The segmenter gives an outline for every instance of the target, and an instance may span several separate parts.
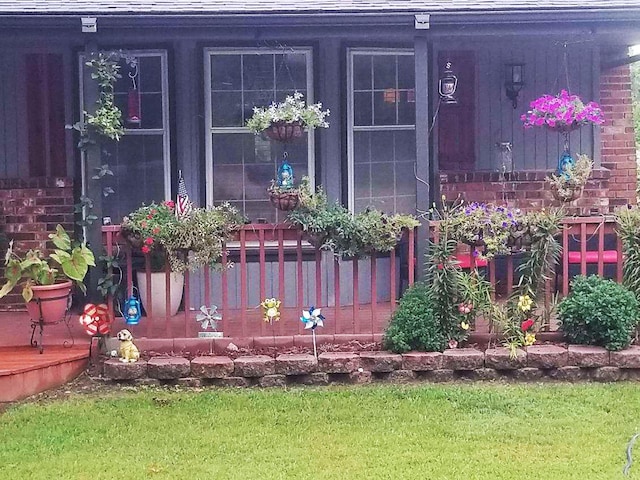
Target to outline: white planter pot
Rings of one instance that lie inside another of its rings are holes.
[[[166,274],[163,272],[154,272],[150,274],[151,278],[151,313],[153,317],[161,317],[166,316]],[[184,284],[184,274],[176,272],[170,272],[170,308],[169,315],[172,316],[176,315],[182,299]],[[146,272],[136,272],[137,280],[141,303],[148,315],[150,311],[145,307],[149,304],[147,300],[147,276]]]

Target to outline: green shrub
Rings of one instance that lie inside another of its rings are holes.
[[[559,312],[560,328],[571,343],[603,346],[607,349],[614,351],[623,349],[630,344],[633,331],[638,322],[639,312],[638,302],[633,293],[623,286],[612,281],[593,275],[588,277],[578,276],[572,282],[571,293],[559,304]]]
[[[397,353],[405,352],[410,350],[433,351],[444,351],[447,340],[438,321],[434,315],[430,290],[426,285],[418,283],[407,290],[401,299],[398,309],[395,311],[384,338],[384,348]]]

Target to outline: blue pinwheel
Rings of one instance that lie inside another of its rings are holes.
[[[299,318],[305,325],[305,329],[309,329],[314,330],[318,327],[323,327],[325,318],[321,313],[321,309],[312,306],[307,310],[303,310],[303,316]]]

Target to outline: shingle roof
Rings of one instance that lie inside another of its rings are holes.
[[[418,11],[435,13],[442,12],[490,12],[558,9],[603,10],[640,9],[640,0],[292,0],[288,2],[284,0],[43,0],[14,0],[12,1],[0,1],[0,15],[97,14],[135,15],[154,14],[171,14],[262,13],[282,12],[287,13],[386,12]]]

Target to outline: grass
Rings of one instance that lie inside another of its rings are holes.
[[[174,392],[160,390],[126,393],[121,392],[99,397],[76,396],[64,401],[16,406],[0,416],[0,479],[108,479],[141,478],[176,479],[492,479],[534,479],[589,480],[622,478],[627,442],[640,426],[640,390],[636,384],[530,385],[481,385],[340,387],[316,389],[265,390],[208,390],[201,392]],[[629,478],[640,479],[640,442]]]

